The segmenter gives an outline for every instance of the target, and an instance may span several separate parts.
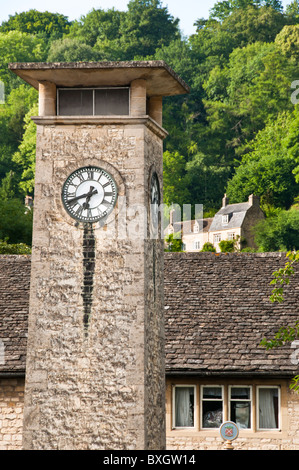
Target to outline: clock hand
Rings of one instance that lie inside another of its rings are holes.
[[[80,195],[68,200],[67,202],[70,203],[76,202],[78,200],[82,198],[88,198],[88,202],[89,201],[92,195],[97,194],[98,191],[96,190],[92,190],[87,193]]]
[[[95,191],[93,186],[91,186],[89,192],[88,194],[87,192],[86,200],[83,204],[83,209],[88,209],[89,207],[89,202],[91,198],[93,195],[98,193],[98,192],[96,189]]]

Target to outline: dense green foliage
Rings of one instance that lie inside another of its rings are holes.
[[[232,202],[244,202],[251,193],[259,195],[267,217],[266,221],[257,229],[260,250],[275,250],[299,248],[297,208],[292,206],[299,193],[299,106],[290,98],[296,91],[292,83],[299,79],[299,1],[293,0],[284,12],[280,0],[228,0],[215,3],[208,18],[193,18],[198,31],[187,39],[181,34],[178,19],[174,18],[160,0],[129,0],[126,11],[94,9],[74,22],[59,14],[32,10],[14,15],[0,25],[0,80],[5,84],[5,104],[0,106],[0,196],[5,201],[23,201],[26,194],[34,195],[35,127],[29,116],[36,113],[37,93],[7,69],[9,62],[129,60],[164,60],[191,86],[190,94],[164,99],[163,124],[170,136],[165,140],[164,165],[164,202],[168,204],[203,204],[205,213],[212,213],[219,209],[225,191]],[[12,235],[5,232],[0,224],[0,239]],[[18,241],[26,241],[20,233]],[[289,230],[281,228],[287,222]],[[271,234],[277,240],[270,242]]]

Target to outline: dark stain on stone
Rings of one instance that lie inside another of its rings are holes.
[[[85,332],[86,337],[88,333],[88,328],[90,319],[93,297],[93,284],[95,268],[95,239],[93,225],[91,224],[86,224],[84,228],[83,239],[83,284],[82,288],[83,308],[84,312],[83,321]]]

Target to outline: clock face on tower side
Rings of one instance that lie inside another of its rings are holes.
[[[151,178],[150,193],[151,215],[151,221],[154,228],[157,229],[158,227],[158,220],[160,201],[160,190],[158,177],[156,173],[154,171]]]
[[[64,183],[62,190],[62,201],[67,212],[71,217],[80,222],[87,223],[94,223],[108,216],[112,211],[115,205],[117,198],[117,186],[112,176],[104,169],[93,166],[89,166],[80,168],[71,173]]]

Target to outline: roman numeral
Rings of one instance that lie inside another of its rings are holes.
[[[112,192],[105,192],[105,197],[108,196],[112,196],[115,194]]]
[[[94,177],[94,171],[93,170],[89,170],[87,171],[88,179],[92,179],[93,181]]]
[[[81,217],[83,212],[83,208],[80,204],[78,208],[79,209],[76,209],[75,213],[77,217]]]
[[[80,182],[81,182],[85,181],[84,177],[82,173],[78,173],[77,176],[79,178]]]
[[[109,207],[111,206],[111,202],[107,201],[104,199],[102,202],[103,205],[108,208]]]

